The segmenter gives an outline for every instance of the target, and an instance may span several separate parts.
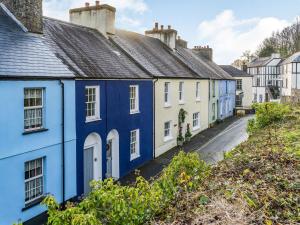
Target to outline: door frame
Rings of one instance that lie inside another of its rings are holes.
[[[115,179],[119,179],[120,177],[120,171],[119,148],[119,134],[117,130],[115,128],[108,133],[106,140],[106,144],[108,140],[112,140],[112,177]]]

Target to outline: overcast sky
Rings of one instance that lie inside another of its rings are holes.
[[[296,17],[300,15],[300,0],[211,0],[207,1],[199,0],[187,0],[183,1],[179,0],[100,0],[101,4],[104,3],[110,4],[117,8],[117,17],[116,26],[119,28],[143,33],[147,29],[151,29],[156,21],[166,26],[171,24],[174,29],[178,30],[179,35],[184,39],[188,41],[190,47],[197,45],[209,45],[213,47],[214,51],[214,60],[220,64],[230,64],[246,50],[250,50],[255,51],[258,46],[264,38],[269,36],[274,31],[280,30],[293,22]],[[94,5],[94,1],[82,0],[44,0],[44,15],[63,20],[68,21],[68,9],[83,6],[85,2],[89,2]]]

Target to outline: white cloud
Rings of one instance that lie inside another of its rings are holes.
[[[119,22],[122,25],[130,27],[139,27],[141,25],[141,21],[137,19],[133,19],[128,17],[124,15],[120,17]]]
[[[212,20],[202,22],[198,28],[198,40],[205,45],[209,44],[214,50],[214,59],[217,63],[224,64],[232,63],[236,59],[241,56],[244,51],[247,50],[255,51],[259,45],[265,38],[270,36],[275,31],[280,30],[289,25],[287,21],[272,17],[259,18],[241,19],[236,18],[232,10],[226,10],[219,14]]]
[[[87,0],[45,0],[44,3],[44,15],[51,17],[68,21],[69,15],[68,17],[68,12],[70,8],[80,7],[84,6],[85,2],[89,2],[91,5],[95,5],[95,1]],[[128,11],[132,13],[136,13],[141,14],[148,10],[148,7],[144,0],[100,0],[100,4],[108,4],[113,6],[116,7],[117,11],[121,14],[126,11]],[[119,15],[118,12],[117,15]]]

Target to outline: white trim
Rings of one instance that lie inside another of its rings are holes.
[[[164,128],[163,126],[164,131],[163,129],[164,138],[163,138],[165,143],[166,142],[167,142],[173,139],[172,132],[172,122],[171,120],[169,121],[164,122]],[[169,135],[167,136],[165,136],[165,129],[166,131],[165,126],[168,122],[169,124],[169,129],[168,127],[169,133]]]
[[[0,9],[1,7],[6,14],[8,16],[21,28],[24,32],[28,32],[28,29],[15,17],[3,3],[0,3]]]
[[[108,140],[112,140],[112,176],[114,179],[118,179],[120,178],[119,159],[119,134],[117,130],[114,129],[110,131],[107,137],[106,143]]]
[[[85,111],[86,119],[85,121],[86,123],[93,122],[101,120],[100,113],[100,86],[85,86],[85,94],[87,89],[95,89],[95,115],[93,116],[87,116]],[[85,97],[85,109],[86,111],[87,109],[86,94]]]
[[[139,106],[139,86],[137,85],[130,85],[129,88],[129,93],[130,97],[129,95],[130,109],[130,114],[135,114],[140,113]],[[135,108],[133,109],[131,109],[131,89],[134,88],[135,88],[135,98],[133,99],[135,104]]]
[[[94,157],[93,166],[94,180],[99,181],[97,180],[102,180],[102,140],[99,134],[97,133],[90,133],[86,138],[84,144],[84,151],[90,148],[93,148],[93,159]],[[95,160],[96,158],[96,162]]]
[[[179,104],[182,105],[185,103],[184,94],[184,83],[185,82],[181,81],[179,83],[179,88],[178,92],[179,96]]]
[[[130,133],[130,161],[132,161],[140,157],[140,130],[138,129],[134,130],[133,129]],[[131,151],[131,144],[133,144],[131,141],[131,136],[133,132],[136,132],[136,139],[135,144],[134,142],[135,146],[135,153],[132,154]]]
[[[201,101],[201,97],[200,93],[201,91],[201,87],[200,89],[201,84],[198,80],[196,83],[196,102],[200,102]]]
[[[169,82],[164,82],[164,91],[163,95],[164,93],[164,99],[163,97],[164,101],[164,107],[169,108],[167,107],[171,107],[171,102],[170,89],[171,83]],[[167,93],[167,102],[165,97],[166,96]],[[167,86],[167,91],[166,89]]]

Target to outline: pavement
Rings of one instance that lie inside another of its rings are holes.
[[[248,136],[246,131],[247,123],[249,119],[253,118],[253,115],[249,115],[241,118],[235,117],[229,118],[209,129],[205,130],[192,138],[191,142],[184,144],[182,148],[176,147],[174,148],[164,154],[140,167],[137,171],[134,171],[129,174],[121,179],[120,180],[121,184],[127,185],[134,183],[137,176],[139,175],[143,177],[147,180],[157,177],[165,167],[168,166],[174,156],[181,150],[188,152],[193,152],[195,151],[199,153],[201,158],[208,163],[212,164],[222,160],[225,152],[229,151],[242,142],[247,140]]]

